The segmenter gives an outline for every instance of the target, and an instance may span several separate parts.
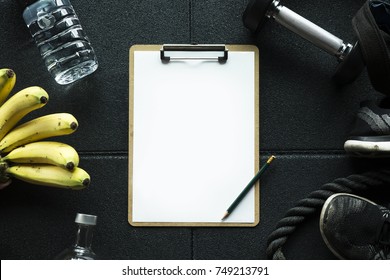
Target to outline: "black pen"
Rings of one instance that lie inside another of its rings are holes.
[[[262,174],[267,169],[270,164],[275,158],[276,157],[272,155],[262,167],[259,171],[234,201],[231,205],[227,210],[225,214],[221,220],[225,220],[232,212],[236,207],[249,191],[252,187],[259,179]]]

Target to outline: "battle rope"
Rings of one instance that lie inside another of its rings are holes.
[[[377,171],[373,171],[360,174],[351,175],[345,178],[339,178],[330,183],[325,184],[318,190],[314,191],[308,195],[308,197],[299,201],[296,206],[287,211],[284,218],[281,219],[276,226],[276,229],[269,235],[267,250],[267,256],[269,259],[280,260],[284,260],[285,257],[282,251],[282,247],[286,242],[289,236],[294,232],[298,225],[304,222],[306,218],[307,218],[319,211],[328,197],[336,193],[350,193],[363,192],[373,187],[381,186],[386,184],[390,184],[390,168]]]

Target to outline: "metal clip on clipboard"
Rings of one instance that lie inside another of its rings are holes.
[[[161,47],[160,53],[160,57],[162,62],[167,63],[171,61],[184,60],[198,60],[217,61],[221,63],[225,63],[228,58],[228,50],[225,45],[199,45],[195,44],[191,45],[172,45],[166,44]],[[165,52],[193,52],[191,51],[202,52],[223,52],[223,56],[192,56],[176,57],[167,56]]]

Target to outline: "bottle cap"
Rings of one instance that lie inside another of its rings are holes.
[[[97,216],[85,214],[79,213],[78,212],[75,219],[75,223],[81,224],[92,225],[96,225],[97,220]]]
[[[30,5],[38,1],[39,0],[17,0],[17,1],[21,7],[23,9],[24,9]]]

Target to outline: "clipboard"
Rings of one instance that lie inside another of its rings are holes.
[[[256,184],[225,222],[220,220],[226,210],[259,169],[259,53],[257,47],[252,45],[135,45],[130,48],[129,63],[130,88],[129,93],[129,144],[128,221],[132,226],[203,227],[253,227],[259,223],[260,210],[260,183]]]

